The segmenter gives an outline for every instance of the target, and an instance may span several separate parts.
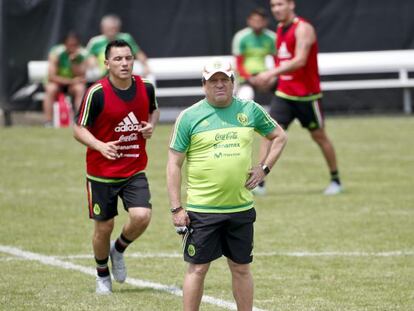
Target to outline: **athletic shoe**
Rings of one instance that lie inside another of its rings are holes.
[[[341,193],[342,191],[343,190],[341,185],[334,181],[331,181],[331,182],[325,190],[324,193],[324,195],[335,195]]]
[[[49,121],[47,122],[45,122],[44,125],[45,128],[53,128],[54,126],[53,127],[53,122]]]
[[[103,295],[107,295],[112,293],[112,284],[111,277],[109,276],[103,277],[99,277],[99,275],[96,279],[96,294]]]
[[[123,253],[118,252],[115,247],[115,242],[113,241],[111,242],[110,253],[110,257],[112,265],[111,269],[113,277],[117,282],[122,283],[125,281],[127,274]]]
[[[257,196],[264,196],[266,194],[266,190],[265,186],[256,186],[253,190],[252,188],[252,193]]]

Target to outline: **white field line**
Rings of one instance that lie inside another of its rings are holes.
[[[336,251],[326,252],[311,252],[304,251],[300,252],[275,252],[255,253],[254,256],[257,257],[393,257],[410,256],[414,256],[414,251],[399,251],[377,252],[361,252],[357,251],[351,252],[340,252]],[[127,258],[182,258],[182,254],[173,252],[171,253],[150,253],[136,252],[134,253],[126,253],[125,256]],[[89,259],[93,258],[93,254],[79,254],[77,255],[53,256],[53,258],[62,259]],[[6,261],[6,258],[2,259]],[[2,260],[1,256],[0,260]]]
[[[96,271],[94,268],[86,267],[68,262],[63,261],[55,257],[26,251],[14,247],[8,246],[0,245],[0,252],[8,254],[16,257],[39,262],[46,265],[71,270],[78,271],[91,276],[96,276]],[[150,288],[159,291],[167,292],[167,293],[178,296],[182,296],[182,290],[177,287],[131,278],[127,278],[125,282],[131,285],[142,288]],[[235,303],[219,299],[209,296],[203,295],[202,301],[228,310],[237,310]],[[257,308],[252,309],[256,311],[265,311]]]

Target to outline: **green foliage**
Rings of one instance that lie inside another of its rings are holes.
[[[321,194],[330,179],[322,155],[307,133],[295,123],[289,131],[289,142],[281,159],[267,179],[268,195],[256,198],[257,218],[255,234],[255,258],[252,266],[255,282],[255,307],[269,310],[414,310],[414,146],[413,141],[414,119],[406,117],[382,117],[378,118],[337,118],[328,120],[327,131],[335,146],[345,193],[334,197],[326,197]],[[23,250],[50,256],[66,256],[80,254],[92,254],[91,241],[93,222],[88,219],[85,188],[85,148],[74,140],[69,129],[56,130],[32,127],[14,127],[0,130],[0,162],[0,246],[12,246]],[[110,297],[96,297],[94,293],[95,280],[92,276],[19,258],[0,252],[0,310],[180,310],[182,298],[148,288],[139,288],[126,284],[114,284],[114,294]],[[128,249],[127,253],[162,254],[179,253],[181,249],[180,238],[175,234],[170,217],[165,178],[168,141],[172,125],[160,125],[148,145],[150,163],[147,171],[153,198],[153,219],[146,233]],[[130,277],[181,288],[185,265],[180,257],[140,257],[126,256]],[[224,258],[212,263],[205,285],[205,295],[232,302],[230,275]],[[93,256],[89,258],[60,259],[94,269]],[[118,234],[126,215],[120,203],[114,236]],[[217,306],[203,303],[202,310],[218,310]],[[405,254],[385,254],[395,250]],[[294,252],[301,252],[303,256],[294,256]]]

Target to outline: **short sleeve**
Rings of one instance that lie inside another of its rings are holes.
[[[262,106],[254,102],[253,103],[254,125],[255,131],[259,133],[260,135],[265,136],[272,132],[278,125],[277,123]]]
[[[190,123],[188,119],[188,115],[183,111],[176,120],[175,124],[171,138],[169,147],[172,149],[183,153],[187,151],[190,144],[191,135],[190,130]]]
[[[88,89],[84,95],[83,99],[75,118],[76,122],[78,125],[87,127],[92,125],[96,119],[103,109],[104,103],[104,96],[102,87],[103,86],[99,83],[93,85]]]

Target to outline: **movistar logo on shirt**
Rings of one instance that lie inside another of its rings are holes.
[[[139,122],[133,112],[131,112],[117,125],[119,126],[115,127],[115,132],[125,132],[138,131],[141,127],[141,125],[139,123]]]

